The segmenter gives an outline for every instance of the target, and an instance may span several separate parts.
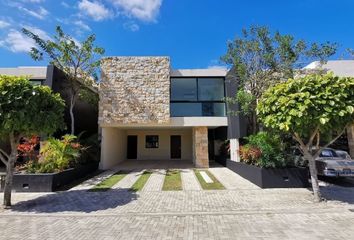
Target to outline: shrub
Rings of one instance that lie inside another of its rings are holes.
[[[275,134],[270,134],[266,132],[261,132],[250,136],[246,138],[249,143],[240,148],[240,156],[242,161],[249,164],[255,165],[260,167],[271,168],[285,167],[287,165],[286,162],[282,147],[282,143],[279,136]]]
[[[83,148],[80,143],[76,142],[76,136],[72,135],[64,135],[61,140],[53,138],[49,138],[43,145],[40,151],[40,156],[38,161],[31,161],[26,164],[27,172],[49,173],[62,171],[71,167],[75,166]]]
[[[243,162],[253,165],[257,165],[257,163],[262,154],[261,150],[257,147],[252,146],[248,144],[245,145],[240,147],[240,156]]]

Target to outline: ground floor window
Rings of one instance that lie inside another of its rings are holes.
[[[146,135],[145,142],[145,148],[158,148],[159,146],[159,139],[158,135]]]

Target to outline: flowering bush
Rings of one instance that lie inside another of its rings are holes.
[[[240,157],[242,160],[244,162],[248,164],[255,165],[257,165],[257,162],[260,158],[262,154],[261,150],[257,147],[252,146],[248,144],[247,145],[241,146],[239,151],[240,153]]]
[[[33,161],[37,160],[40,140],[41,139],[37,136],[34,135],[29,138],[22,138],[20,141],[20,143],[17,148],[19,154],[18,155],[19,158],[22,158],[22,160],[25,160],[25,158],[28,160]]]

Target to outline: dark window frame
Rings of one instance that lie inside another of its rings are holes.
[[[154,148],[159,148],[159,135],[146,135],[145,138],[145,148],[149,149]]]
[[[225,100],[199,100],[199,80],[200,78],[204,78],[213,79],[213,78],[218,79],[223,79],[223,85],[224,95],[224,99],[226,96],[226,92],[225,77],[221,77],[196,76],[177,76],[175,77],[170,77],[170,90],[169,88],[170,94],[170,106],[172,102],[173,103],[202,103],[200,104],[207,103],[224,103],[225,105],[225,116],[227,116],[227,105]],[[195,78],[196,80],[196,92],[197,100],[173,100],[171,99],[172,93],[172,85],[171,83],[173,79],[187,79],[189,78]],[[203,115],[199,117],[214,117],[212,116],[203,116]]]

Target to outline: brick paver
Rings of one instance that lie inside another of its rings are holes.
[[[248,186],[245,182],[226,183],[233,172],[211,169],[212,173],[225,185],[230,186],[227,190],[193,191],[144,191],[136,193],[123,188],[114,189],[106,192],[89,192],[85,190],[75,190],[51,194],[29,193],[13,193],[13,200],[14,205],[12,210],[0,210],[1,239],[204,239],[334,239],[351,239],[354,234],[354,189],[341,187],[329,186],[321,189],[325,197],[332,200],[320,203],[314,203],[310,190],[304,189],[270,189],[264,190]],[[152,187],[157,178],[150,183]],[[235,178],[240,177],[235,174]]]
[[[140,170],[142,171],[133,171],[128,173],[125,177],[112,187],[112,189],[127,189],[131,188],[136,181],[141,176],[144,171],[145,170]]]
[[[165,176],[166,170],[162,169],[158,170],[154,170],[149,179],[146,183],[142,191],[146,192],[149,191],[161,191],[162,189],[163,184]]]
[[[226,189],[231,189],[229,190],[238,189],[258,189],[260,188],[247,180],[236,174],[227,168],[221,167],[216,167],[214,168],[210,168],[209,170],[223,185]]]
[[[87,180],[76,186],[70,189],[69,191],[86,190],[93,188],[94,186],[108,178],[116,172],[113,170],[108,170],[110,171],[106,171],[92,178]]]
[[[191,169],[185,169],[181,170],[181,176],[183,188],[183,190],[187,191],[194,190],[202,190],[202,189],[195,175],[193,170]]]

